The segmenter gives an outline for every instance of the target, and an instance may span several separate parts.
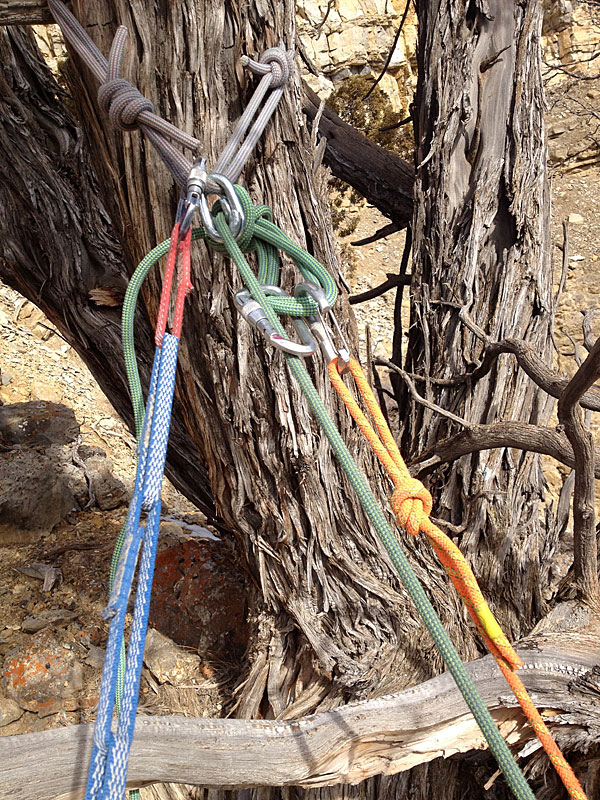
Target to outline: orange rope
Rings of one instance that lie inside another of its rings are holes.
[[[371,415],[377,433],[342,380],[335,359],[329,363],[328,370],[331,382],[395,485],[391,505],[399,523],[410,535],[416,535],[421,531],[425,533],[463,601],[488,649],[492,653],[523,711],[571,797],[575,800],[587,800],[585,793],[557,745],[516,672],[523,662],[511,646],[484,599],[473,572],[459,549],[431,520],[432,498],[423,483],[411,476],[359,362],[351,358],[348,366],[357,387]]]

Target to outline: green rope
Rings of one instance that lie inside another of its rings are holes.
[[[324,405],[300,357],[284,353],[290,371],[296,380],[329,441],[335,454],[357,495],[362,506],[378,535],[455,681],[480,728],[513,793],[518,800],[536,800],[531,790],[479,694],[470,676],[422,587],[363,475],[348,450],[336,426]],[[271,296],[267,299],[240,248],[231,233],[223,213],[216,217],[215,224],[233,261],[236,265],[253,298],[261,304],[270,322],[278,333],[285,337],[285,332],[270,302]],[[281,237],[274,236],[268,241],[276,246]]]
[[[312,411],[327,437],[365,512],[379,537],[474,717],[517,800],[536,800],[532,792],[480,696],[471,678],[422,587],[363,475],[350,454],[300,358],[284,353],[290,371],[306,397]],[[247,193],[236,186],[248,223],[237,242],[232,236],[223,213],[215,206],[215,225],[223,240],[222,244],[207,240],[216,250],[227,253],[232,258],[252,296],[263,308],[271,324],[282,337],[287,335],[276,314],[286,313],[296,316],[307,316],[316,312],[314,301],[307,297],[300,298],[265,296],[260,283],[277,283],[279,260],[274,248],[282,249],[291,256],[305,278],[316,282],[323,287],[331,306],[337,297],[337,286],[321,264],[296,245],[270,221],[270,211],[263,206],[248,206],[249,200]],[[135,271],[126,294],[123,307],[123,342],[126,370],[131,392],[138,438],[144,413],[144,405],[134,348],[133,327],[135,306],[141,285],[152,266],[169,250],[170,240],[166,240],[153,249],[143,260]],[[259,261],[258,277],[254,275],[242,251],[256,251]],[[193,230],[193,239],[205,238],[204,229]],[[114,551],[113,564],[118,560],[122,540]]]

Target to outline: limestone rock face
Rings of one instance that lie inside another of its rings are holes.
[[[303,77],[324,100],[346,78],[357,75],[378,76],[387,59],[406,7],[406,0],[340,0],[334,3],[315,0],[297,0],[297,23],[300,40],[305,54],[314,67],[318,76],[305,69]],[[543,50],[546,61],[564,66],[572,64],[583,54],[592,52],[597,40],[597,27],[593,25],[592,11],[587,4],[578,0],[544,0]],[[405,109],[410,101],[416,85],[417,18],[411,3],[386,73],[379,85],[388,97],[394,111]],[[597,63],[593,61],[580,64],[582,70],[594,70]]]
[[[324,98],[344,79],[357,75],[378,75],[386,61],[405,8],[405,0],[342,0],[327,10],[328,5],[310,0],[299,0],[297,4],[298,29],[302,45],[308,58],[319,73],[318,77],[307,73],[303,77]],[[415,83],[416,15],[411,5],[385,77],[380,84],[395,111],[406,107],[406,98],[412,95]]]
[[[580,0],[544,0],[544,13],[543,36],[544,58],[547,64],[570,68],[582,75],[597,72],[597,60],[591,56],[597,52],[598,32],[598,24],[594,17],[597,12],[592,6]],[[553,80],[562,80],[565,76],[561,72],[553,77]]]

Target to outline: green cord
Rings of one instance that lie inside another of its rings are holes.
[[[290,370],[306,397],[310,407],[328,439],[334,452],[405,586],[485,738],[517,800],[536,800],[532,792],[429,600],[363,475],[350,454],[300,358],[284,353]],[[280,335],[287,337],[276,313],[305,316],[315,312],[315,302],[307,297],[300,298],[265,296],[260,283],[278,283],[279,259],[275,248],[282,249],[291,256],[305,278],[316,281],[322,286],[332,306],[337,296],[337,286],[323,266],[295,244],[270,221],[270,212],[263,206],[253,206],[246,192],[236,187],[251,229],[250,237],[247,226],[236,242],[223,215],[216,206],[215,224],[223,240],[223,246],[208,240],[215,249],[228,253],[236,265],[253,298],[261,304],[271,324]],[[170,240],[166,240],[153,249],[142,261],[134,273],[126,293],[123,306],[123,342],[126,370],[132,398],[137,436],[139,437],[144,414],[144,404],[134,348],[133,327],[135,307],[140,288],[150,269],[169,250]],[[259,262],[258,277],[254,275],[239,245],[246,250],[256,250]],[[111,569],[111,583],[122,544],[123,528],[116,546]],[[206,238],[202,228],[193,230],[193,239]],[[125,648],[123,644],[119,674],[121,679]]]

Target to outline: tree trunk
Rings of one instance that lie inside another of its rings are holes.
[[[293,717],[405,686],[438,672],[441,663],[359,507],[278,353],[267,349],[233,310],[232,294],[241,284],[229,261],[198,244],[193,263],[194,292],[186,310],[174,414],[174,431],[181,431],[169,453],[170,474],[194,501],[215,502],[214,517],[223,531],[232,531],[255,585],[250,616],[256,630],[237,711],[240,716]],[[10,158],[3,161],[2,206],[8,210],[2,221],[3,278],[40,305],[88,363],[119,410],[131,423],[121,359],[117,354],[117,312],[93,306],[88,290],[102,286],[123,287],[137,259],[169,233],[177,196],[166,169],[138,134],[114,133],[96,108],[94,79],[70,65],[66,72],[73,108],[82,124],[83,136],[57,98],[58,90],[21,31],[5,33],[6,88],[2,102],[3,135]],[[251,89],[238,83],[236,66],[243,51],[255,56],[279,40],[294,41],[293,3],[251,4],[242,7],[200,2],[164,6],[116,1],[74,3],[74,11],[106,53],[118,19],[130,29],[125,73],[154,104],[158,113],[202,138],[209,165],[214,162]],[[335,272],[336,264],[321,175],[313,176],[311,143],[300,110],[300,81],[296,76],[243,179],[255,201],[269,204],[279,225]],[[147,381],[153,350],[150,322],[156,315],[161,276],[153,275],[144,294],[138,336],[143,378]],[[315,360],[315,380],[359,461],[377,480],[379,473],[330,393],[323,363]],[[448,626],[461,631],[458,600],[447,603],[445,581],[427,550],[416,565],[422,579],[431,572],[430,584]],[[281,284],[290,290],[298,279],[285,265]],[[468,639],[462,654],[476,655]],[[27,141],[22,141],[23,119],[27,119]],[[347,304],[341,303],[340,319],[347,317]],[[36,180],[42,180],[44,191],[35,193]]]
[[[441,661],[410,604],[278,353],[266,348],[234,311],[232,297],[241,284],[229,261],[197,244],[193,256],[193,292],[184,319],[168,474],[186,494],[204,507],[224,532],[230,532],[252,579],[250,618],[254,630],[238,695],[237,716],[291,719],[408,686],[440,670]],[[71,106],[83,130],[81,134],[23,32],[9,31],[3,38],[4,84],[0,99],[1,134],[7,156],[1,163],[0,205],[7,210],[0,224],[3,278],[39,305],[84,358],[119,411],[131,423],[121,359],[117,355],[117,312],[94,306],[88,297],[91,287],[123,287],[137,260],[169,232],[178,194],[164,166],[138,134],[114,133],[96,106],[94,82],[75,57],[66,72]],[[454,84],[443,86],[426,71],[426,44],[434,38],[435,12],[422,2],[421,101],[441,94],[429,125],[421,102],[419,122],[420,162],[431,151],[427,169],[420,167],[415,249],[419,280],[412,285],[417,303],[409,354],[415,366],[440,375],[441,331],[459,329],[455,312],[432,305],[451,280],[457,293],[474,285],[478,270],[488,269],[490,283],[477,289],[486,299],[476,313],[479,322],[519,291],[525,327],[545,342],[552,307],[540,268],[547,245],[537,225],[547,207],[543,168],[528,198],[539,208],[523,207],[523,193],[508,199],[524,169],[513,123],[501,152],[507,156],[506,173],[483,155],[492,144],[483,104],[480,144],[473,148],[478,190],[487,187],[486,202],[496,201],[496,213],[478,206],[475,178],[441,170],[452,142],[432,135],[442,121],[441,89],[463,95],[469,87],[474,110],[468,129],[473,134],[482,86],[496,87],[495,69],[502,70],[504,88],[536,61],[532,48],[538,13],[528,29],[518,3],[507,12],[499,0],[496,22],[484,22],[474,3],[441,9],[454,26],[443,28],[448,52],[460,42],[470,59],[455,66]],[[294,3],[271,0],[241,4],[189,0],[186,4],[123,0],[76,0],[73,10],[106,54],[118,20],[131,31],[124,73],[155,104],[156,112],[202,139],[210,167],[217,157],[252,88],[236,68],[242,52],[254,56],[281,40],[294,42]],[[473,493],[467,552],[476,553],[475,568],[497,595],[500,615],[514,633],[529,627],[542,608],[540,592],[530,581],[540,574],[539,549],[527,548],[523,526],[491,527],[490,516],[526,507],[537,524],[529,501],[540,489],[540,475],[527,473],[531,459],[512,456],[527,503],[516,499],[516,478],[508,467],[498,467],[496,482],[476,484],[466,464],[447,480],[440,506],[452,521],[458,520],[460,487]],[[313,152],[300,110],[301,88],[296,75],[242,180],[256,202],[271,205],[276,223],[336,273],[336,263],[321,174],[312,174]],[[459,799],[459,781],[470,769],[437,761],[398,777],[372,779],[364,784],[309,790],[247,790],[240,797],[370,798]],[[407,540],[416,569],[463,657],[472,659],[478,652],[464,613],[426,546]],[[146,384],[153,352],[151,325],[157,311],[161,276],[154,274],[145,289],[138,324],[139,355]],[[314,362],[314,379],[361,465],[379,484],[379,473],[330,393],[322,361]],[[500,563],[513,569],[531,554],[525,577],[515,576],[514,591],[498,585],[492,566],[494,538],[504,536]],[[424,445],[440,426],[415,409],[405,436],[414,448]],[[494,53],[488,39],[498,24],[498,41],[509,31],[514,45],[489,72],[478,73],[479,62]],[[505,99],[509,123],[531,89],[524,83],[519,97]],[[508,595],[527,603],[532,592],[538,592],[519,625]],[[491,333],[519,334],[521,329],[494,318]],[[489,233],[477,261],[470,230]],[[505,373],[501,403],[522,386]],[[285,265],[281,285],[289,290],[299,278]],[[453,347],[446,363],[456,371],[465,357]],[[458,243],[470,258],[468,272],[461,272]],[[473,358],[476,345],[463,335],[466,358]],[[526,266],[516,261],[523,251],[539,259]],[[505,466],[510,455],[480,461]],[[473,799],[482,782],[467,780]],[[549,546],[547,536],[536,528],[541,548]],[[426,223],[432,225],[433,237],[426,248]],[[536,295],[535,314],[524,310]],[[448,243],[440,235],[450,219]],[[478,397],[470,406],[491,408]],[[527,139],[534,160],[541,152]],[[181,796],[175,787],[159,796]],[[347,321],[347,302],[338,316]],[[493,772],[484,755],[483,771]]]
[[[545,425],[553,402],[508,358],[498,358],[493,371],[472,387],[439,388],[432,379],[462,374],[481,358],[483,343],[459,319],[464,313],[494,341],[510,337],[527,341],[541,357],[551,364],[551,332],[554,312],[549,235],[549,206],[539,45],[542,10],[539,2],[474,1],[470,2],[419,2],[419,81],[416,124],[417,162],[412,293],[412,322],[405,369],[425,375],[424,396],[472,423],[491,423],[505,419]],[[557,541],[553,520],[544,507],[545,484],[537,454],[502,448],[466,456],[430,476],[438,516],[465,531],[459,541],[502,624],[513,639],[526,634],[547,609],[548,570]],[[414,406],[403,439],[414,455],[457,430],[456,425],[430,411]]]

